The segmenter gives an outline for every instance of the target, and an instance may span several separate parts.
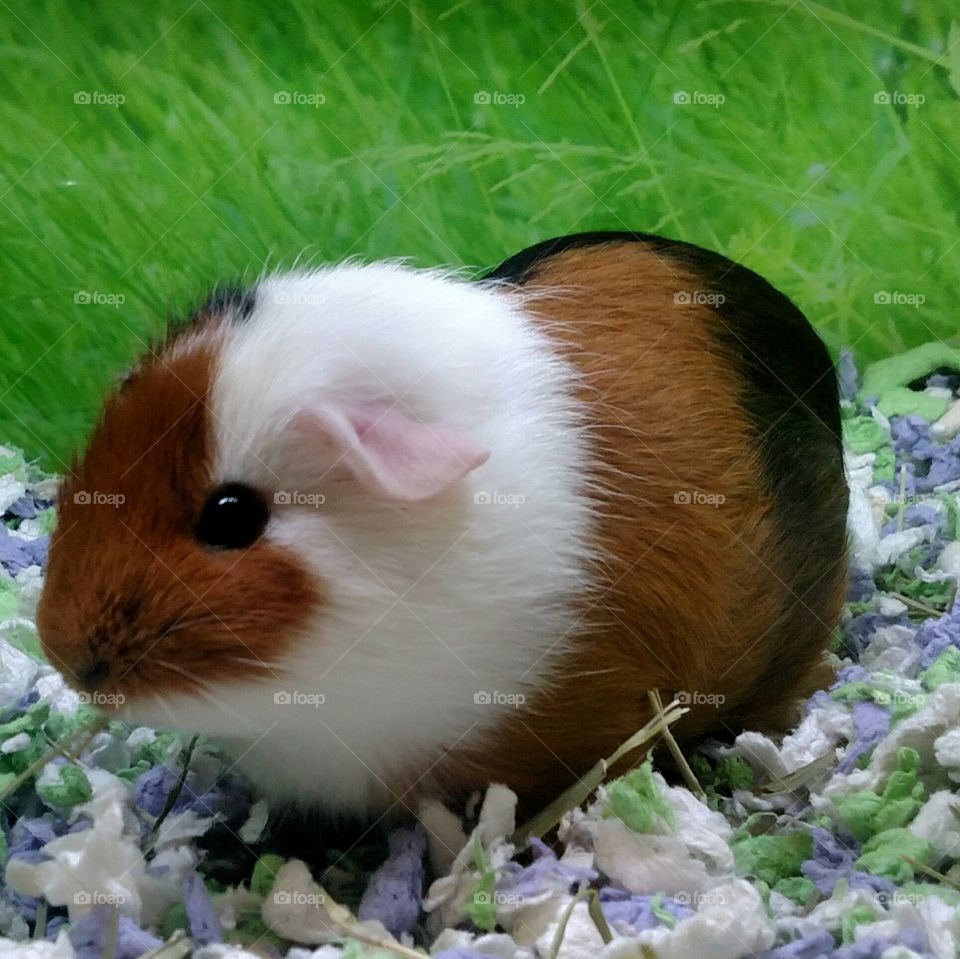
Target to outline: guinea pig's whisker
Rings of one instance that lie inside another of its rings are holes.
[[[179,725],[174,714],[166,700],[161,694],[155,692],[154,697],[157,703],[169,718],[173,729],[179,728]]]
[[[192,682],[195,686],[197,693],[211,704],[232,717],[246,723],[245,718],[226,702],[220,699],[213,693],[211,684],[195,674],[175,664],[158,659],[157,664],[183,676]]]
[[[187,679],[192,683],[199,687],[203,687],[207,685],[203,679],[195,674],[176,664],[161,660],[157,660],[157,665],[175,672]]]
[[[282,672],[288,671],[283,667],[274,667],[269,662],[259,659],[244,657],[232,657],[231,661],[242,665],[251,666],[264,670],[268,670],[272,673],[276,673],[278,669]]]
[[[212,705],[238,721],[243,727],[249,724],[249,718],[244,716],[226,702],[217,697],[206,683],[198,687],[199,694]]]
[[[167,636],[185,629],[200,625],[217,622],[222,624],[222,619],[214,614],[210,614],[190,619],[184,619],[176,622],[166,629],[160,634],[160,638],[164,638]]]

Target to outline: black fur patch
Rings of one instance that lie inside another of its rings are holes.
[[[233,323],[242,323],[248,319],[256,305],[256,287],[246,288],[236,284],[227,284],[215,288],[200,305],[183,316],[169,320],[165,333],[150,340],[141,363],[147,362],[162,355],[174,345],[180,338],[202,329],[211,319],[228,315]],[[141,366],[137,365],[122,374],[117,381],[117,390],[122,393],[140,377]]]
[[[187,313],[183,318],[169,323],[168,336],[163,345],[167,346],[173,340],[184,334],[198,330],[211,320],[229,316],[234,323],[241,323],[249,318],[256,305],[256,288],[245,288],[237,284],[226,284],[215,287],[197,307]]]
[[[212,319],[218,319],[228,315],[232,323],[241,323],[248,319],[256,305],[256,287],[244,288],[237,284],[225,284],[214,288],[200,305],[189,312],[182,318],[171,321],[168,326],[166,336],[154,344],[151,352],[155,354],[168,348],[181,337],[200,330]]]
[[[248,320],[256,305],[256,288],[244,288],[238,285],[231,284],[215,288],[206,301],[194,314],[199,316],[210,315],[220,315],[230,312],[237,321]]]

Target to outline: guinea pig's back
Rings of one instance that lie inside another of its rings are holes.
[[[558,789],[633,733],[649,717],[648,688],[685,697],[692,709],[676,729],[682,739],[745,726],[782,726],[800,696],[813,691],[825,647],[838,621],[846,576],[845,525],[847,503],[835,372],[825,347],[798,309],[760,277],[722,257],[692,246],[641,234],[588,234],[543,243],[504,262],[488,279],[516,284],[533,294],[528,306],[583,375],[580,397],[588,407],[595,466],[585,480],[596,505],[597,586],[581,602],[582,637],[559,663],[552,684],[499,732],[495,747],[462,757],[457,779],[469,769],[523,786],[524,770],[556,769]],[[529,783],[530,792],[544,793],[543,780]]]

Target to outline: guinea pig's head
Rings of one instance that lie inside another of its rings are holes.
[[[296,643],[324,644],[324,636],[312,634],[336,587],[300,547],[298,531],[308,522],[313,546],[324,537],[324,515],[302,499],[341,489],[343,497],[397,505],[431,498],[486,458],[465,436],[426,425],[404,413],[392,397],[349,396],[349,386],[312,383],[296,345],[277,343],[277,330],[253,331],[241,300],[220,300],[147,354],[106,403],[85,451],[75,459],[62,483],[45,584],[38,612],[38,630],[48,658],[92,703],[124,704],[127,717],[164,724],[154,707],[171,695],[204,697],[212,687],[269,677]]]

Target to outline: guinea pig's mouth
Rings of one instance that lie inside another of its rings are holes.
[[[59,620],[54,610],[38,620],[38,630],[47,660],[59,671],[66,686],[77,692],[80,702],[108,718],[132,724],[189,733],[197,732],[221,738],[236,735],[244,738],[261,734],[265,728],[260,720],[274,707],[276,687],[285,685],[280,675],[284,668],[276,661],[266,658],[267,648],[283,649],[283,637],[275,630],[264,630],[263,625],[216,615],[212,610],[164,621],[151,628],[140,622],[77,628]],[[251,633],[258,626],[259,650]]]
[[[80,702],[96,709],[102,714],[129,723],[189,731],[189,712],[172,703],[193,701],[204,696],[208,682],[186,668],[168,660],[151,657],[149,661],[122,658],[115,655],[109,660],[98,660],[74,677],[65,675],[66,682],[77,691]]]
[[[96,659],[67,681],[78,693],[82,702],[95,707],[126,709],[136,713],[144,702],[164,702],[168,698],[191,697],[208,698],[215,682],[184,663],[176,661],[174,657],[159,657],[151,653],[132,656],[115,653],[111,658]],[[251,661],[248,667],[248,676],[255,671],[256,663]],[[269,668],[265,663],[259,666],[265,674]]]
[[[56,662],[56,658],[48,656],[57,666],[67,685],[76,691],[81,703],[105,711],[120,710],[141,700],[156,697],[158,688],[171,689],[170,681],[153,671],[154,662],[149,670],[142,670],[137,663],[128,664],[114,657],[97,658],[72,669]],[[175,670],[182,677],[178,685],[196,689],[202,680],[183,675],[186,671]]]
[[[240,656],[219,636],[210,633],[210,616],[197,619],[176,621],[146,636],[141,631],[129,640],[99,633],[91,643],[66,642],[54,628],[40,630],[41,643],[47,659],[62,675],[66,684],[78,693],[81,703],[106,710],[137,706],[142,701],[154,701],[169,696],[203,697],[213,687],[225,681],[262,678],[272,672],[270,664],[252,656]]]

